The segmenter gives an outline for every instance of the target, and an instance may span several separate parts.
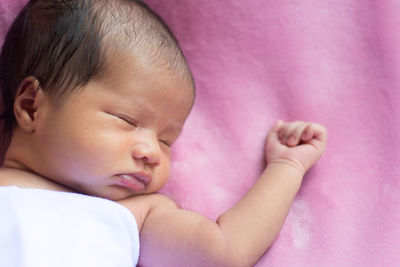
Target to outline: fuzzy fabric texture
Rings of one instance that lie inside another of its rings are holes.
[[[218,1],[200,0],[148,0],[149,5],[155,9],[171,27],[180,42],[196,79],[197,95],[195,105],[182,134],[174,149],[171,179],[163,191],[177,201],[182,207],[199,212],[212,219],[230,207],[244,195],[258,177],[264,166],[264,145],[266,134],[277,119],[316,121],[327,126],[329,133],[326,154],[307,174],[286,221],[275,243],[256,266],[398,266],[400,259],[400,173],[399,169],[400,121],[399,117],[400,93],[400,0],[369,1],[347,0],[288,0],[276,1],[254,0],[241,1],[231,0]],[[0,30],[1,36],[25,0],[0,0]]]

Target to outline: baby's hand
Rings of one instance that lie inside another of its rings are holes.
[[[327,131],[325,127],[319,124],[298,121],[286,123],[282,121],[278,121],[271,130],[268,135],[266,147],[266,154],[267,164],[276,163],[282,163],[290,165],[305,173],[313,164],[317,162],[322,155],[325,149],[327,137]]]

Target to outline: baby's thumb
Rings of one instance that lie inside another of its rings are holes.
[[[282,120],[278,120],[269,132],[267,138],[267,144],[273,142],[280,142],[279,139],[278,132],[280,128],[284,123]]]

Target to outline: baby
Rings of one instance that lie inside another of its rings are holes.
[[[212,221],[198,214],[180,209],[173,201],[157,193],[167,182],[169,176],[171,148],[179,135],[194,103],[195,91],[192,75],[177,42],[163,21],[140,0],[31,0],[17,17],[7,35],[0,58],[0,76],[3,112],[4,134],[10,141],[0,173],[0,212],[3,222],[0,227],[0,266],[137,266],[253,266],[271,245],[282,226],[305,173],[322,156],[326,143],[326,128],[316,123],[278,121],[268,133],[266,145],[266,167],[258,180],[247,194],[233,207]],[[63,241],[64,249],[58,249]]]

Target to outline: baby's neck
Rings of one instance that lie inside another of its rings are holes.
[[[3,164],[0,168],[0,186],[16,186],[24,188],[35,188],[56,191],[74,192],[72,190],[47,178],[36,173],[29,167],[26,164],[32,156],[31,150],[29,145],[31,141],[28,136],[24,135],[24,132],[17,128],[13,133],[10,143],[5,155]]]
[[[4,166],[6,167],[0,167],[0,186],[15,186],[23,188],[35,188],[55,191],[72,192],[72,190],[64,186],[54,182],[46,178],[32,172],[22,169],[10,167]]]

